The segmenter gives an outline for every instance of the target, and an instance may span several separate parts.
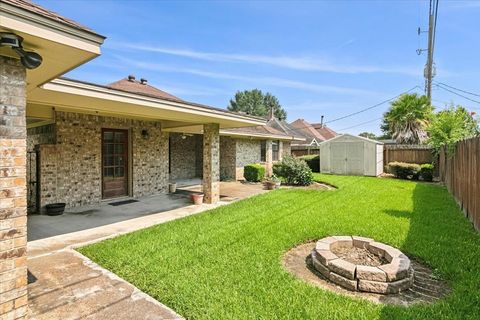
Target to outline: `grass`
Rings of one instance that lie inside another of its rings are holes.
[[[465,218],[445,188],[436,185],[391,179],[331,176],[315,174],[316,179],[338,186],[338,190],[332,191],[281,189],[200,214],[150,228],[82,248],[81,252],[104,267],[112,271],[189,319],[478,319],[480,312],[480,237]],[[412,307],[384,306],[332,293],[310,285],[296,278],[284,270],[281,264],[283,254],[297,244],[329,235],[365,235],[397,247],[434,268],[436,273],[448,282],[453,291],[449,296],[432,305],[417,305]]]

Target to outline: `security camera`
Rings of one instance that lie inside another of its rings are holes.
[[[29,69],[34,69],[40,66],[43,60],[41,56],[38,53],[30,51],[25,51],[22,46],[23,38],[17,35],[10,33],[0,33],[0,46],[6,46],[10,47],[17,53],[20,58],[22,65]]]

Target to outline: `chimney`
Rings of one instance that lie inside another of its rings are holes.
[[[324,120],[324,115],[321,116],[321,121],[320,126],[322,129]]]
[[[268,113],[268,120],[273,120],[274,118],[274,111],[273,109],[275,108],[271,107]]]
[[[133,82],[135,82],[135,76],[133,75],[128,75],[128,81]]]
[[[148,81],[146,80],[148,79],[142,78],[141,77],[140,82],[141,84],[146,85]]]

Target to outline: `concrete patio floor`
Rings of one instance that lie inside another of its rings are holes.
[[[165,211],[155,213],[151,212],[159,202],[162,196],[150,197],[131,204],[118,206],[116,211],[108,207],[104,211],[114,215],[120,207],[125,220],[106,224],[109,218],[90,215],[90,219],[99,221],[97,226],[86,229],[28,242],[28,258],[29,280],[28,290],[30,319],[112,319],[119,320],[128,319],[132,320],[181,319],[182,317],[167,307],[139,290],[129,283],[97,265],[74,250],[74,248],[105,239],[198,213],[261,193],[266,192],[262,185],[237,182],[222,182],[220,187],[222,196],[219,204],[194,206],[188,203],[188,195],[182,194],[177,195],[180,199],[173,198],[172,204],[184,204],[180,207],[169,209],[166,204],[156,207]],[[69,225],[81,216],[72,216],[64,220]],[[198,185],[187,189],[193,192],[199,191]],[[32,226],[41,226],[43,222],[32,221]],[[66,231],[69,227],[56,227]]]
[[[63,215],[57,216],[53,216],[34,214],[28,216],[27,224],[28,236],[28,241],[32,241],[83,230],[89,229],[118,222],[149,215],[155,213],[163,212],[191,205],[191,202],[187,194],[164,194],[154,196],[138,198],[136,202],[114,206],[110,204],[130,199],[116,199],[101,203],[100,205],[79,207],[80,208],[67,209]]]

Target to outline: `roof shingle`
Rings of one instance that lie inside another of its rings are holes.
[[[173,100],[180,102],[184,102],[180,98],[154,87],[149,85],[148,83],[143,83],[139,81],[135,80],[135,78],[132,79],[126,78],[119,80],[106,86],[110,88],[128,92],[138,94],[146,95],[164,99]]]
[[[338,134],[335,131],[328,127],[322,124],[318,123],[314,123],[313,125],[312,123],[313,128],[315,129],[327,140],[331,139],[339,135]]]
[[[100,35],[91,29],[72,20],[62,16],[59,14],[50,10],[44,8],[36,4],[29,0],[0,0],[0,2],[6,3],[11,5],[28,11],[69,26],[80,30],[95,34],[104,38],[104,37]]]

